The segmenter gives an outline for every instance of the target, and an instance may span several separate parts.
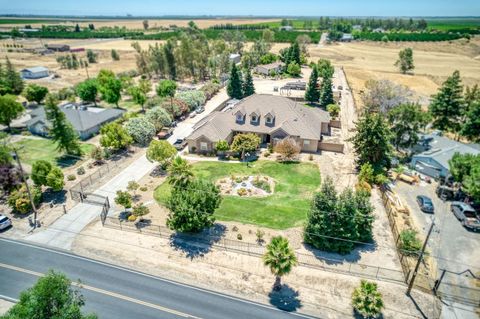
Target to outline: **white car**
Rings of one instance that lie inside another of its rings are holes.
[[[189,116],[190,118],[194,118],[197,114],[194,110],[193,112],[191,112]]]
[[[0,230],[6,229],[7,228],[11,226],[11,220],[6,216],[0,214]]]

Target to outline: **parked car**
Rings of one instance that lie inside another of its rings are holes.
[[[171,123],[171,127],[176,127],[178,123],[177,121],[172,121]]]
[[[181,150],[187,145],[187,143],[185,139],[177,139],[173,144],[173,145],[176,149],[180,151]]]
[[[193,112],[191,112],[189,116],[190,118],[194,118],[197,114],[194,110]]]
[[[423,195],[420,195],[416,197],[418,205],[423,212],[430,213],[434,213],[434,208],[432,200],[428,197]]]
[[[468,204],[461,202],[456,201],[451,203],[451,210],[459,221],[461,221],[462,225],[468,229],[475,231],[480,231],[480,220],[473,207]]]
[[[343,90],[343,86],[339,85],[338,88],[338,90],[341,90],[339,91]]]
[[[12,224],[10,219],[6,216],[0,214],[0,230],[3,230],[11,226]]]
[[[196,108],[195,112],[198,114],[199,114],[205,111],[205,108],[202,106],[198,106],[200,107]]]
[[[157,135],[158,138],[161,139],[166,139],[172,135],[174,129],[169,127],[165,127],[161,129],[161,130]]]

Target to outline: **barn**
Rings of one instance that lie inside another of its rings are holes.
[[[27,79],[36,79],[40,78],[47,77],[49,76],[49,72],[48,68],[41,66],[36,66],[38,67],[33,67],[24,69],[20,71],[22,78]]]

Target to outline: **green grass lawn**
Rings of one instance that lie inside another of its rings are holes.
[[[56,145],[51,139],[34,139],[26,138],[12,144],[19,149],[18,153],[22,162],[31,165],[38,160],[45,160],[58,165],[61,167],[67,167],[76,163],[79,159],[64,155],[56,150]],[[92,144],[82,143],[81,148],[84,154],[88,156],[94,147]]]
[[[268,161],[253,162],[249,168],[244,163],[201,162],[193,165],[195,176],[215,182],[224,177],[236,176],[263,175],[270,176],[276,180],[275,193],[266,197],[254,197],[224,196],[222,203],[215,213],[216,219],[227,221],[236,221],[278,229],[284,229],[302,225],[306,218],[313,192],[320,186],[320,173],[316,164],[306,163],[292,163],[287,164]],[[155,191],[154,196],[159,203],[164,204],[170,192],[170,186],[166,183],[162,183]]]

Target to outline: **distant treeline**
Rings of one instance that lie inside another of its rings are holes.
[[[447,41],[459,39],[465,36],[457,33],[403,33],[397,32],[381,33],[365,32],[361,32],[353,35],[357,39],[375,41],[415,41],[419,42],[434,41]]]
[[[39,38],[55,38],[62,39],[60,38],[69,39],[78,39],[101,38],[114,38],[131,37],[144,34],[142,32],[124,31],[113,32],[109,31],[82,31],[78,32],[66,31],[40,31],[36,32],[30,32],[20,33],[14,37]],[[11,36],[13,32],[1,32],[0,34],[3,35]]]

